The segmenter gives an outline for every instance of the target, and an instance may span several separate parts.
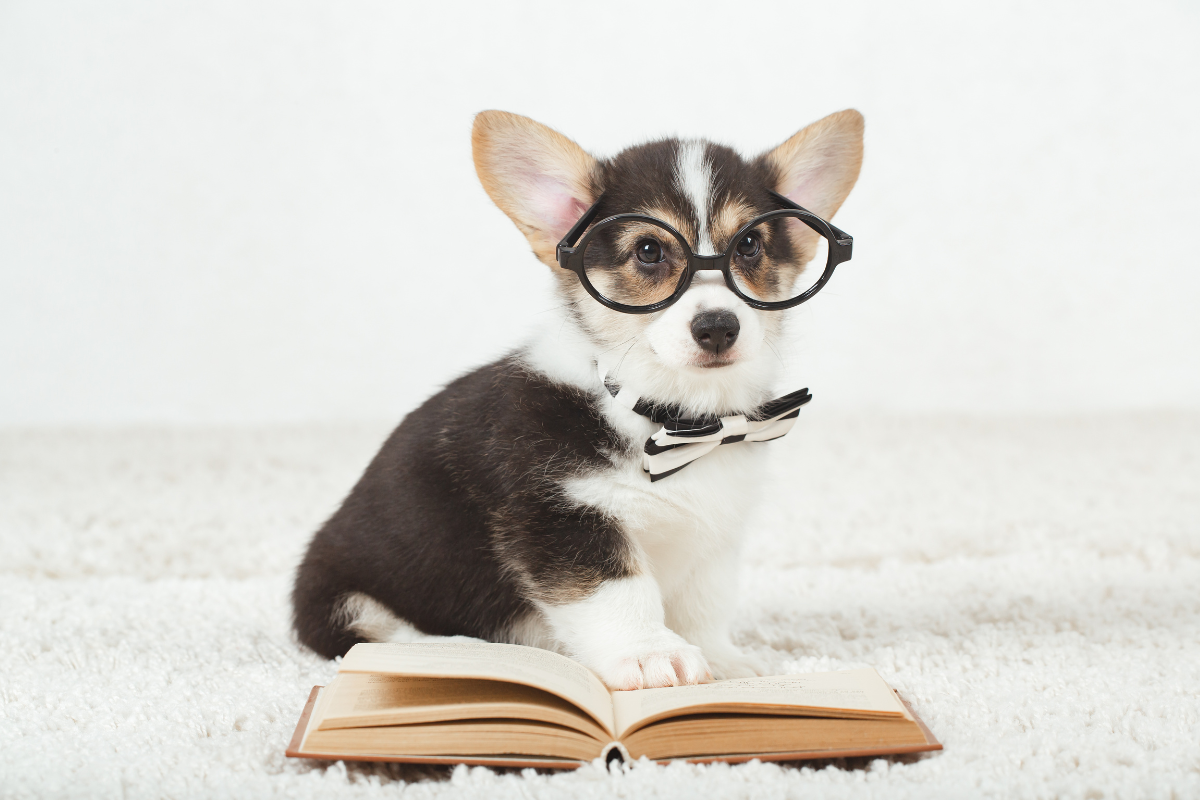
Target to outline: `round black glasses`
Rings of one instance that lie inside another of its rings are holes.
[[[556,253],[559,266],[575,272],[587,292],[605,306],[623,313],[651,313],[670,306],[682,296],[699,270],[721,270],[727,287],[751,307],[766,310],[781,310],[797,306],[812,297],[830,280],[836,266],[852,259],[853,238],[828,222],[775,192],[770,194],[783,208],[760,215],[743,226],[730,240],[724,254],[708,256],[695,254],[681,234],[664,221],[642,214],[618,214],[594,223],[603,196],[581,217],[558,245]],[[805,265],[823,263],[823,272],[805,269]]]

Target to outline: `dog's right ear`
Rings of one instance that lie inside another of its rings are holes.
[[[526,236],[539,259],[551,266],[555,265],[555,246],[594,201],[594,183],[595,159],[567,137],[527,117],[490,109],[475,116],[472,135],[473,157],[479,179],[490,197]]]

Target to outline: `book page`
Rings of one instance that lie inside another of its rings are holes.
[[[727,680],[704,684],[611,693],[618,738],[649,723],[672,716],[703,713],[735,713],[780,714],[856,718],[899,718],[907,716],[903,706],[886,683],[873,668],[847,671]]]
[[[342,661],[339,672],[358,672],[441,678],[474,678],[509,682],[534,687],[558,696],[580,708],[611,734],[614,730],[613,710],[608,690],[596,676],[583,666],[562,655],[536,648],[507,644],[460,642],[423,642],[419,643],[362,643],[354,645]]]
[[[318,726],[320,730],[488,719],[511,719],[547,722],[579,730],[606,744],[612,736],[573,704],[542,690],[516,683],[464,678],[429,678],[345,672],[340,674],[324,689],[329,695],[329,701],[323,705]]]

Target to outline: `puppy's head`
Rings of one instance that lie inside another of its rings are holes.
[[[726,147],[703,141],[668,139],[631,147],[609,159],[595,159],[566,137],[530,119],[505,112],[487,111],[476,116],[473,133],[474,163],[485,190],[528,239],[536,256],[553,271],[565,306],[596,347],[596,356],[611,364],[619,381],[632,383],[643,396],[680,405],[695,413],[729,413],[746,410],[762,400],[779,359],[772,349],[781,332],[783,312],[754,310],[728,289],[719,271],[700,271],[678,302],[653,314],[627,314],[608,309],[589,296],[574,273],[557,266],[554,247],[597,198],[604,196],[597,221],[621,213],[637,213],[660,219],[680,232],[697,255],[724,253],[736,233],[754,217],[778,208],[768,192],[776,191],[827,220],[833,216],[853,187],[861,165],[863,120],[859,113],[848,109],[811,124],[774,149],[748,161]],[[743,245],[755,262],[746,275],[748,292],[765,300],[790,290],[817,250],[819,236],[799,223],[778,224]],[[624,231],[627,241],[606,248],[613,271],[626,261],[625,272],[667,269],[674,243],[649,229]]]

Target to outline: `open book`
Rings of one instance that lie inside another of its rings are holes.
[[[907,753],[942,749],[937,740],[873,669],[719,681],[705,684],[633,691],[609,691],[591,671],[568,658],[548,651],[513,644],[451,643],[356,644],[343,659],[338,675],[325,687],[314,687],[286,755],[293,757],[574,768],[597,757],[741,761],[753,758],[776,760]]]

